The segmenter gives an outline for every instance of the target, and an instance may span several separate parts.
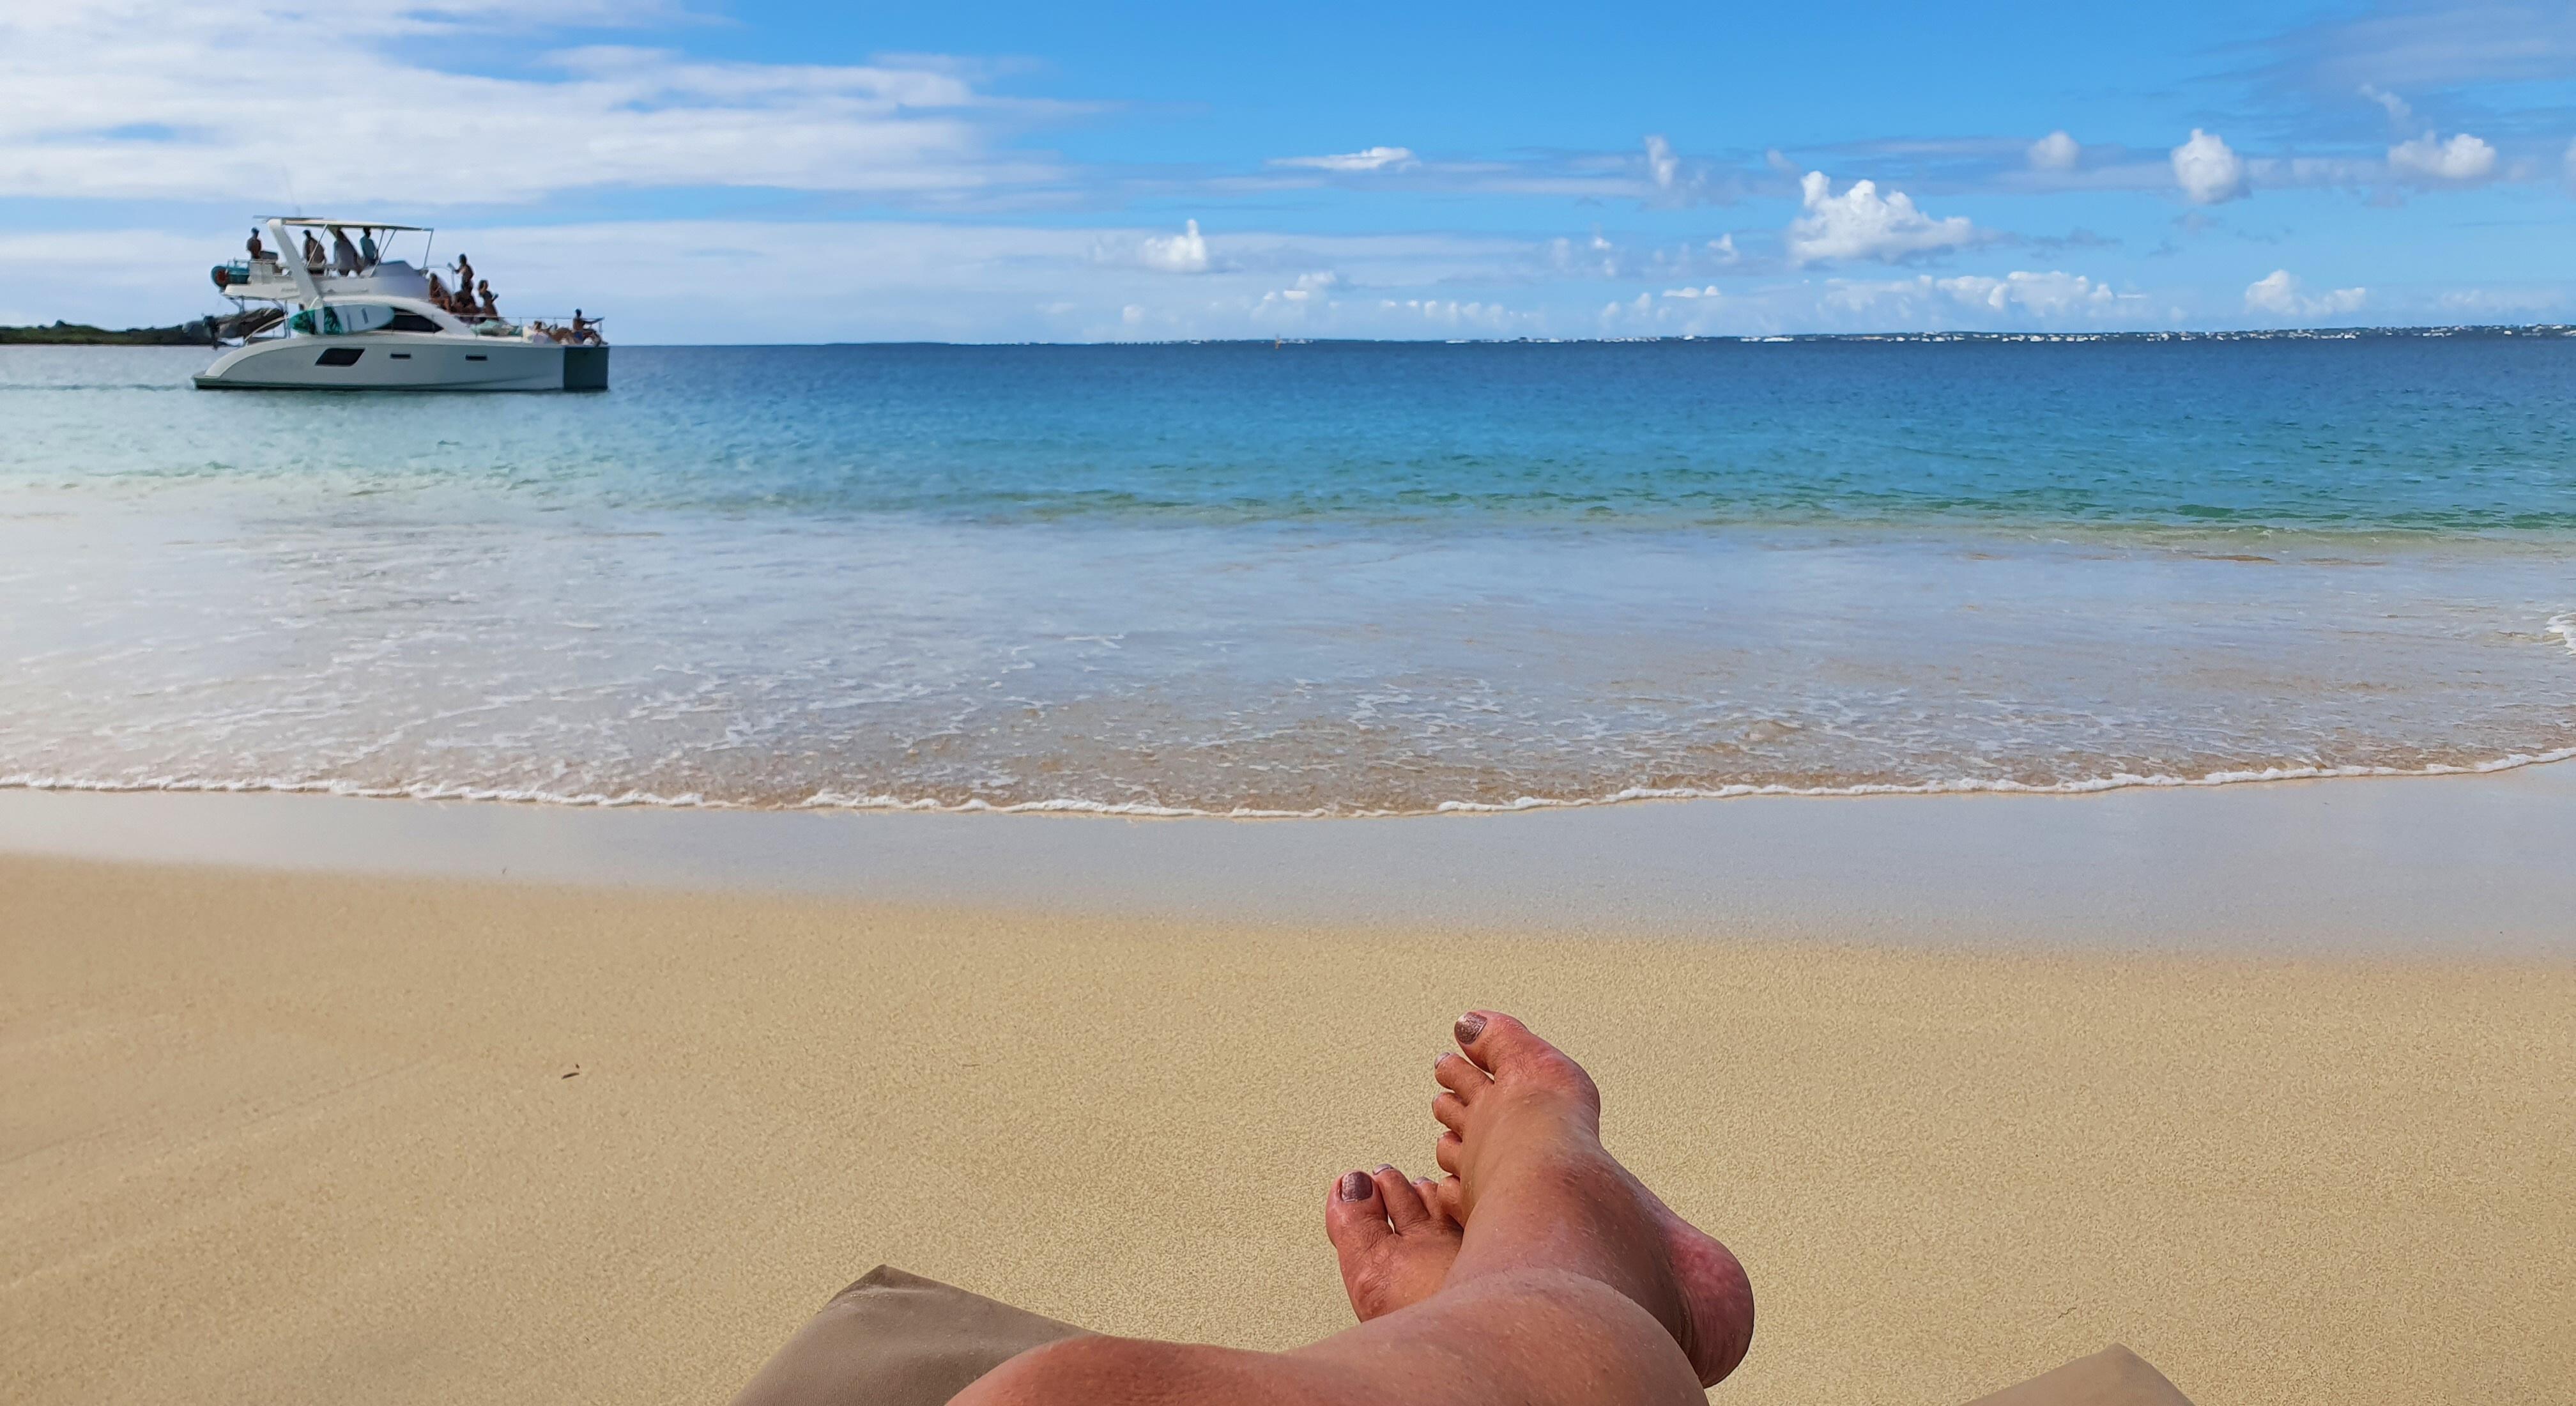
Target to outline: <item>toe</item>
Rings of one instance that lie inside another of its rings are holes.
[[[1380,1183],[1368,1173],[1354,1170],[1337,1179],[1327,1197],[1326,1232],[1342,1261],[1347,1275],[1355,1258],[1370,1254],[1394,1234],[1388,1222],[1386,1203],[1379,1193]]]
[[[1424,1178],[1416,1183],[1417,1191],[1434,1211],[1453,1226],[1463,1229],[1466,1218],[1466,1211],[1463,1202],[1464,1183],[1454,1175],[1436,1179]]]
[[[1496,1076],[1512,1069],[1515,1065],[1558,1054],[1552,1046],[1534,1034],[1518,1018],[1492,1011],[1471,1011],[1457,1019],[1453,1033],[1462,1051],[1481,1069]]]
[[[1463,1143],[1456,1132],[1445,1132],[1435,1143],[1435,1160],[1442,1170],[1454,1176],[1458,1175],[1463,1162]]]
[[[1435,1220],[1432,1212],[1422,1199],[1417,1187],[1393,1166],[1380,1166],[1373,1177],[1379,1199],[1385,1207],[1394,1233],[1400,1236],[1424,1228]]]
[[[1436,1120],[1449,1131],[1463,1136],[1467,1118],[1467,1107],[1457,1094],[1445,1092],[1435,1096],[1432,1105],[1432,1111]]]
[[[1599,1092],[1580,1065],[1512,1016],[1492,1011],[1472,1011],[1459,1018],[1454,1033],[1467,1057],[1498,1080],[1558,1088],[1582,1097],[1596,1110],[1599,1105]]]
[[[1464,1102],[1472,1102],[1477,1095],[1492,1085],[1491,1076],[1464,1057],[1452,1052],[1444,1052],[1435,1059],[1433,1068],[1436,1081]]]

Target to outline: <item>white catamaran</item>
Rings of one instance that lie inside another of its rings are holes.
[[[200,389],[539,390],[605,390],[609,349],[592,320],[577,314],[569,325],[510,321],[491,311],[476,311],[471,288],[450,299],[438,296],[427,270],[431,229],[372,221],[274,217],[261,222],[275,247],[263,249],[253,240],[253,256],[212,269],[217,288],[245,311],[229,322],[243,337],[193,381]],[[423,235],[422,266],[379,255],[377,235]],[[328,231],[338,251],[316,260],[290,243],[288,231]],[[364,252],[347,241],[352,230],[361,234]]]

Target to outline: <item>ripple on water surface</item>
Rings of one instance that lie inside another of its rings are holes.
[[[1342,815],[1763,791],[2046,789],[2498,767],[2576,750],[2576,345],[2431,343],[2065,347],[867,348],[619,350],[619,389],[592,397],[306,397],[175,394],[196,353],[6,349],[0,387],[19,433],[0,445],[0,779],[17,785],[283,787],[371,793],[771,806],[899,805]]]

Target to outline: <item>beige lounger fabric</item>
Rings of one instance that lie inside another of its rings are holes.
[[[2114,1344],[2095,1354],[2070,1362],[2041,1376],[1978,1399],[1968,1406],[2192,1406],[2188,1399],[2159,1372],[2123,1345]]]
[[[966,1291],[881,1265],[837,1295],[776,1354],[734,1400],[733,1406],[940,1406],[978,1377],[1024,1350],[1086,1331]],[[2116,1345],[1979,1400],[1969,1406],[2192,1406],[2162,1375],[2123,1346]]]
[[[881,1264],[837,1295],[759,1370],[732,1406],[940,1406],[972,1381],[1024,1350],[1086,1331]]]

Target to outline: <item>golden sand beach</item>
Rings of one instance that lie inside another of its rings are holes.
[[[18,854],[0,874],[0,1399],[25,1403],[144,1401],[721,1401],[829,1294],[880,1260],[1101,1329],[1279,1348],[1332,1331],[1348,1316],[1319,1225],[1332,1177],[1382,1160],[1429,1168],[1428,1062],[1465,1006],[1513,1009],[1587,1061],[1605,1087],[1610,1147],[1746,1260],[1761,1303],[1753,1355],[1713,1401],[1956,1403],[2117,1339],[2139,1350],[2199,1403],[2564,1400],[2576,1354],[2576,966],[2551,955],[2301,955],[1846,945],[1831,931],[1744,938],[1523,936],[1499,925],[1180,919],[1162,915],[117,862]]]

